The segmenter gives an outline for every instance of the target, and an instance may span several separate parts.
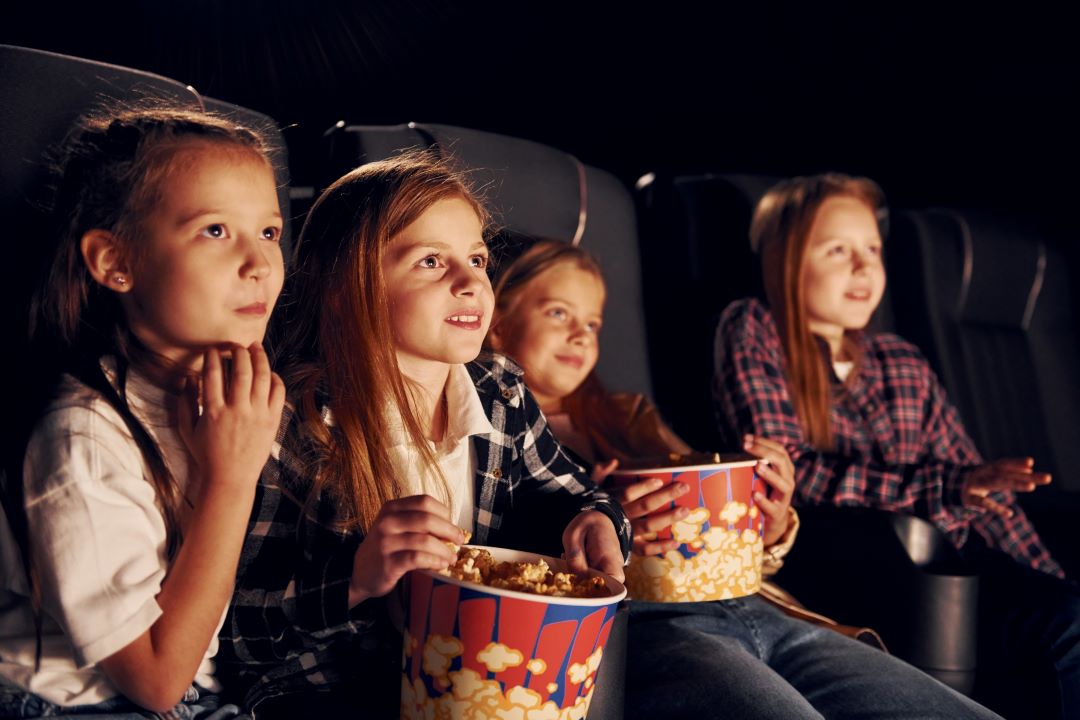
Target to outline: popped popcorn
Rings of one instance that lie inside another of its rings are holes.
[[[728,529],[721,525],[714,525],[703,531],[703,527],[709,518],[709,509],[698,507],[690,511],[687,517],[671,526],[673,538],[698,552],[688,559],[675,549],[661,556],[633,556],[627,569],[626,584],[629,594],[636,599],[666,602],[677,602],[728,599],[752,594],[760,590],[763,547],[760,535],[750,529]],[[730,501],[720,510],[719,517],[725,523],[733,525],[749,515],[753,520],[758,515],[757,508],[738,501]]]
[[[440,574],[457,579],[503,589],[557,597],[570,597],[585,598],[604,597],[611,595],[603,579],[596,576],[584,576],[571,572],[553,571],[542,558],[534,562],[514,562],[496,561],[487,550],[471,547],[463,547],[458,552],[458,559]]]

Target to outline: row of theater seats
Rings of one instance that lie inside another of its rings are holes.
[[[599,258],[610,286],[599,375],[613,388],[651,394],[678,431],[695,447],[719,450],[710,394],[713,332],[719,312],[734,298],[761,294],[760,272],[746,240],[751,207],[775,178],[731,175],[645,176],[633,193],[618,178],[556,149],[526,140],[431,123],[369,128],[338,123],[323,136],[314,193],[348,169],[408,147],[433,147],[450,153],[473,172],[502,230],[499,241],[509,253],[522,238],[548,237],[576,241]],[[1078,406],[1078,382],[1069,374],[1077,359],[1075,308],[1067,266],[1053,242],[964,212],[942,211],[896,212],[886,254],[892,286],[875,324],[897,330],[922,346],[947,386],[981,449],[990,457],[1033,451],[1061,484],[1076,492],[1080,478],[1066,474],[1078,449],[1070,441]],[[974,669],[974,611],[979,585],[935,528],[918,519],[847,510],[805,512],[802,536],[783,573],[786,586],[811,606],[848,622],[878,627],[892,651],[963,690],[970,690]],[[167,78],[49,53],[0,46],[0,83],[8,100],[0,110],[0,208],[21,239],[11,251],[19,258],[31,259],[42,228],[43,151],[61,140],[74,118],[107,97],[165,96],[196,107],[221,110],[269,129],[281,164],[282,207],[289,218],[287,158],[281,136],[270,118],[208,98]],[[606,698],[598,698],[590,717],[619,717],[621,683],[617,662],[604,664]],[[24,313],[6,313],[4,331],[8,338],[25,338]],[[24,308],[29,285],[6,285],[8,307]],[[1058,490],[1044,506],[1048,520],[1069,496]],[[1069,566],[1070,558],[1061,545],[1053,547]],[[1063,533],[1069,526],[1050,522]]]

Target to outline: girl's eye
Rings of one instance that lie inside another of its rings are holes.
[[[420,260],[417,264],[420,267],[426,269],[437,269],[440,265],[438,255],[429,255]]]
[[[470,258],[471,266],[475,268],[481,269],[485,269],[488,267],[489,259],[486,255],[475,255]]]
[[[595,334],[599,333],[601,326],[600,322],[593,321],[586,324],[585,328],[589,332]]]
[[[833,245],[828,248],[827,253],[828,256],[845,256],[847,253],[847,247],[844,245]]]
[[[882,246],[878,245],[873,245],[867,248],[867,253],[873,256],[880,256],[882,252]]]
[[[207,226],[200,231],[200,234],[206,237],[217,239],[228,237],[228,232],[226,227],[224,224],[216,223]]]
[[[281,232],[281,228],[270,226],[263,229],[262,234],[263,239],[269,241],[278,242]]]
[[[559,308],[553,308],[548,310],[546,314],[550,317],[561,322],[567,320],[568,315],[565,309]]]

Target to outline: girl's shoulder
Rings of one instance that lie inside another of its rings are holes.
[[[718,333],[728,337],[736,336],[742,337],[748,334],[760,338],[762,334],[776,336],[777,332],[774,318],[768,306],[757,298],[750,297],[734,301],[726,307],[720,317],[718,324]]]
[[[473,361],[465,365],[483,402],[487,405],[490,400],[500,398],[512,406],[519,406],[524,399],[526,386],[523,380],[524,370],[508,357],[500,353],[485,350]]]
[[[917,346],[896,334],[887,332],[865,333],[862,342],[864,350],[883,361],[889,361],[906,362],[923,365],[928,365],[926,358]]]

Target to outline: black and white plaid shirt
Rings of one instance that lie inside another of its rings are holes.
[[[288,693],[328,690],[339,684],[362,684],[388,692],[387,703],[396,703],[399,685],[400,639],[389,620],[384,599],[368,600],[350,611],[347,600],[353,557],[363,535],[333,530],[333,504],[326,497],[303,507],[311,482],[310,469],[295,455],[296,421],[292,406],[287,404],[271,458],[263,470],[241,558],[232,605],[220,635],[219,674],[245,694],[244,703],[250,708],[267,698]],[[474,543],[559,555],[563,528],[577,513],[597,509],[613,521],[625,556],[630,550],[630,524],[620,506],[588,480],[584,470],[570,459],[552,435],[537,404],[521,379],[522,370],[502,355],[485,353],[467,367],[495,432],[474,437],[476,501]],[[330,413],[324,404],[323,419],[330,423]]]

